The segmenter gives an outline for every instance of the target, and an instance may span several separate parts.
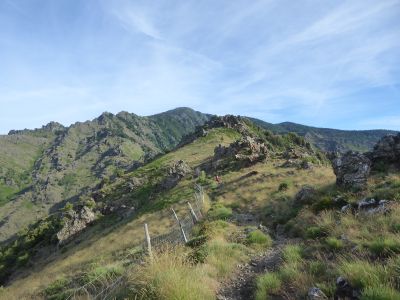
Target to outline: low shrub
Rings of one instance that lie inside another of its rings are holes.
[[[278,188],[278,191],[284,191],[288,190],[289,186],[290,185],[286,182],[284,182],[280,184]]]

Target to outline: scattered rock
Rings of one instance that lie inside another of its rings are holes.
[[[373,199],[364,199],[360,201],[357,203],[359,212],[363,212],[369,214],[383,213],[387,213],[389,210],[389,205],[390,201],[386,200],[380,200],[380,201]]]
[[[367,179],[370,172],[371,161],[365,155],[355,152],[349,151],[341,157],[337,158],[333,161],[333,168],[337,178],[336,182],[338,186],[348,189],[364,189],[367,184]]]
[[[84,206],[79,212],[72,211],[65,214],[64,216],[67,220],[64,225],[62,229],[57,233],[57,237],[60,245],[67,243],[72,237],[83,230],[91,223],[95,220],[95,215],[93,211],[88,207]]]
[[[391,201],[385,200],[378,200],[371,198],[367,198],[359,201],[357,203],[349,204],[342,206],[341,211],[343,213],[349,212],[356,213],[369,214],[386,213],[390,211],[390,207]]]
[[[328,297],[324,294],[322,290],[316,287],[311,287],[313,288],[310,288],[307,295],[309,300],[313,300],[328,299]]]
[[[359,300],[360,298],[360,290],[353,287],[351,285],[346,279],[341,276],[337,278],[336,283],[336,289],[334,299],[337,300]]]
[[[315,189],[313,187],[306,185],[301,188],[301,189],[296,195],[294,199],[296,205],[303,205],[312,203],[315,198],[317,193]]]

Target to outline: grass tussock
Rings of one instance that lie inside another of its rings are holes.
[[[282,285],[281,279],[280,278],[277,274],[273,273],[268,273],[266,274],[261,276],[257,278],[256,285],[256,290],[255,299],[258,300],[264,300],[269,299],[269,294],[273,294],[278,293]]]
[[[247,237],[247,244],[252,245],[259,245],[263,247],[268,247],[272,246],[272,238],[267,234],[259,230],[254,230],[249,233]]]
[[[180,247],[175,247],[156,253],[153,260],[135,268],[130,274],[128,282],[129,284],[130,297],[137,299],[171,300],[169,299],[191,300],[214,299],[214,294],[217,286],[215,281],[209,277],[205,268],[200,265],[193,265],[190,261],[187,249]]]

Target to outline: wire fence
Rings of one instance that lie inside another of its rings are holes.
[[[195,224],[203,218],[202,209],[204,205],[204,192],[202,187],[196,183],[193,201],[180,204],[186,206],[183,210],[187,212],[183,217],[179,218],[172,207],[171,212],[171,218],[175,219],[175,226],[166,233],[153,236],[150,235],[147,228],[147,224],[145,224],[145,237],[144,241],[140,246],[143,250],[133,258],[131,252],[120,260],[129,260],[131,264],[138,263],[144,260],[146,254],[152,256],[152,249],[162,248],[165,245],[174,245],[187,243],[192,237],[192,230]],[[105,277],[101,274],[93,279],[89,282],[79,287],[70,289],[68,295],[67,300],[87,299],[100,300],[116,299],[113,296],[115,290],[123,284],[129,268],[128,267],[122,275],[110,275]]]

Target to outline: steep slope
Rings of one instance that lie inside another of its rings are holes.
[[[91,121],[75,123],[68,128],[56,123],[51,123],[40,129],[34,130],[11,131],[8,136],[0,137],[0,143],[3,143],[0,159],[7,162],[2,168],[2,173],[6,178],[0,186],[0,196],[9,201],[14,194],[13,201],[6,203],[0,210],[1,221],[0,226],[0,242],[10,238],[19,230],[36,219],[63,206],[68,201],[77,201],[79,197],[87,193],[103,180],[107,180],[125,172],[136,168],[154,157],[172,149],[176,146],[183,136],[194,131],[195,127],[204,123],[211,117],[184,107],[160,114],[146,117],[142,117],[125,112],[114,115],[110,113],[104,113],[99,117]],[[4,185],[11,182],[17,182],[22,176],[25,180],[13,189]],[[17,174],[13,177],[5,176],[13,172]]]
[[[289,122],[285,122],[276,124],[268,123],[261,120],[251,118],[252,121],[258,125],[273,132],[282,134],[283,133],[294,132],[303,137],[321,150],[331,152],[344,152],[350,150],[364,152],[371,150],[375,143],[384,136],[390,134],[396,134],[396,131],[386,130],[340,130],[334,129],[313,127]]]

